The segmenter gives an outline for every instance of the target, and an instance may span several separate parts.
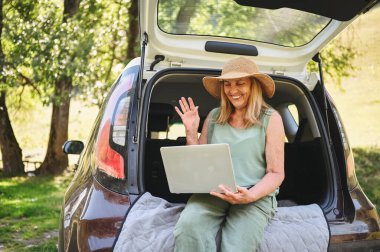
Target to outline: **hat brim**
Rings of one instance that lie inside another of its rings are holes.
[[[260,85],[262,89],[264,94],[269,98],[272,98],[274,94],[275,90],[275,84],[273,80],[270,76],[267,75],[262,73],[258,73],[250,74],[238,72],[229,72],[229,73],[219,76],[207,76],[203,78],[203,84],[206,90],[213,96],[217,98],[220,98],[221,89],[221,85],[223,80],[235,79],[239,78],[250,77],[255,78]]]

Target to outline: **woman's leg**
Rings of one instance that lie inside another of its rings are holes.
[[[175,251],[181,252],[188,251],[194,252],[195,251],[200,252],[204,251],[205,252],[216,251],[215,237],[225,216],[229,206],[228,203],[213,196],[205,194],[194,194],[189,200],[185,208],[181,214],[180,218],[175,227],[174,233],[175,237]]]
[[[263,238],[265,227],[267,226],[268,222],[273,216],[277,207],[276,201],[271,197],[264,197],[258,201],[249,204],[237,205],[232,205],[231,207],[222,231],[222,239],[221,250],[222,252],[235,251],[255,251],[258,249]]]

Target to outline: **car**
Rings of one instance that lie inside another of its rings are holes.
[[[219,75],[223,64],[229,59],[239,56],[249,57],[257,63],[261,71],[270,75],[275,80],[276,92],[273,98],[265,100],[281,114],[286,134],[285,153],[285,178],[277,197],[277,201],[290,201],[297,205],[317,204],[323,211],[330,229],[329,251],[377,251],[380,247],[380,224],[376,209],[361,188],[356,177],[353,155],[345,129],[336,106],[324,86],[322,73],[308,72],[306,66],[311,59],[317,62],[321,72],[323,67],[319,55],[322,48],[354,20],[377,4],[375,0],[298,1],[214,0],[181,1],[159,0],[139,0],[141,44],[141,57],[131,60],[113,85],[98,114],[86,144],[79,141],[67,141],[63,150],[68,154],[80,154],[75,175],[65,194],[60,218],[59,251],[105,251],[112,250],[130,208],[144,192],[150,192],[154,196],[176,203],[186,203],[189,194],[172,194],[169,190],[160,154],[160,147],[186,145],[184,127],[174,109],[180,97],[192,97],[199,109],[202,124],[210,110],[218,106],[218,101],[207,93],[202,85],[202,78],[207,75]]]

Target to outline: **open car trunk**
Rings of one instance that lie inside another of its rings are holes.
[[[315,203],[329,209],[333,197],[331,181],[329,180],[332,176],[328,175],[330,168],[328,158],[324,156],[325,139],[321,138],[321,132],[318,114],[310,92],[301,84],[295,80],[282,77],[274,77],[276,84],[276,91],[273,98],[266,101],[281,114],[284,124],[287,139],[285,145],[285,179],[281,186],[277,198],[280,205],[285,201],[298,205],[305,205]],[[192,97],[196,105],[198,105],[201,119],[200,132],[203,122],[211,109],[219,106],[219,101],[208,94],[202,84],[202,78],[207,74],[216,74],[216,71],[209,71],[178,69],[176,70],[169,70],[161,72],[159,77],[151,79],[147,85],[144,93],[149,95],[149,110],[145,123],[147,131],[142,160],[143,168],[141,176],[144,189],[154,196],[160,197],[172,202],[186,202],[189,196],[188,194],[174,194],[170,193],[159,149],[164,146],[186,145],[185,131],[180,119],[174,109],[181,97]]]
[[[181,121],[174,108],[177,104],[180,97],[192,97],[198,108],[201,119],[200,132],[204,121],[210,110],[219,106],[219,101],[208,94],[202,84],[202,78],[206,75],[217,75],[219,71],[207,69],[188,69],[180,68],[164,70],[159,72],[145,84],[143,92],[143,110],[147,112],[141,116],[141,130],[145,130],[141,137],[140,144],[140,187],[144,192],[129,209],[122,228],[114,246],[115,251],[133,250],[138,251],[172,251],[174,246],[174,238],[173,233],[174,227],[188,199],[191,194],[174,194],[170,192],[159,148],[166,146],[186,145],[185,131]],[[295,248],[299,251],[326,251],[328,247],[330,236],[328,225],[325,215],[333,207],[335,197],[333,184],[330,166],[324,150],[327,141],[321,135],[320,115],[310,92],[300,83],[296,80],[277,76],[273,76],[276,83],[276,92],[273,98],[266,101],[281,114],[286,134],[285,155],[285,179],[277,196],[279,207],[276,214],[267,227],[259,251],[291,251]],[[220,231],[216,237],[217,246],[220,241]]]

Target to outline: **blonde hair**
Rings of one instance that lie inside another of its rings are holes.
[[[269,106],[264,100],[263,96],[263,92],[259,83],[257,83],[257,80],[253,78],[249,78],[251,79],[250,93],[248,99],[247,108],[243,119],[244,123],[243,127],[248,128],[255,125],[261,125],[260,117],[262,110],[269,108]],[[224,87],[221,83],[221,99],[220,112],[216,119],[216,123],[223,124],[227,123],[231,115],[234,111],[233,106],[224,92]]]

